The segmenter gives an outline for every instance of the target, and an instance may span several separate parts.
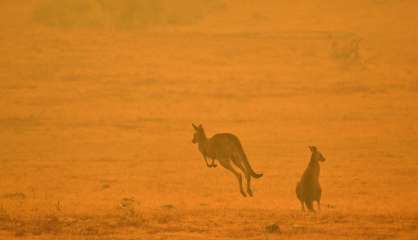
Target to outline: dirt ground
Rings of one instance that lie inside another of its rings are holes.
[[[418,41],[416,1],[303,1],[214,1],[212,5],[188,5],[188,0],[178,1],[191,9],[158,10],[157,18],[117,18],[110,10],[97,13],[93,5],[82,11],[65,0],[58,15],[51,14],[59,1],[20,1],[2,0],[0,7],[0,239],[102,239],[106,240],[181,239],[418,239]],[[202,124],[209,136],[224,131],[239,136],[253,169],[265,175],[253,181],[254,198],[243,198],[239,192],[237,182],[231,173],[221,167],[207,168],[201,155],[192,143],[193,132],[192,123]],[[309,145],[316,145],[328,160],[321,164],[321,182],[323,189],[322,210],[315,214],[302,212],[295,195],[295,186],[309,161]]]

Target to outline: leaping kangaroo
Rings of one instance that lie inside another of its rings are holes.
[[[197,126],[193,124],[192,125],[195,131],[192,142],[198,145],[198,149],[202,154],[208,167],[214,167],[218,166],[214,163],[215,159],[225,168],[233,173],[237,177],[241,194],[246,198],[246,194],[243,189],[242,182],[242,176],[240,172],[233,168],[231,162],[242,171],[247,181],[247,192],[249,196],[253,196],[252,190],[250,185],[251,183],[251,177],[255,178],[259,178],[263,176],[263,174],[255,172],[250,165],[246,155],[238,138],[234,135],[230,133],[224,133],[216,134],[210,138],[207,138],[202,125]],[[208,164],[208,158],[212,159],[212,163]]]

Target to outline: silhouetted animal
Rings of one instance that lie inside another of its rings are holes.
[[[296,189],[296,194],[301,204],[302,210],[305,211],[304,204],[311,211],[315,211],[313,207],[313,201],[317,201],[318,205],[318,209],[320,209],[320,202],[322,190],[319,182],[320,168],[319,161],[325,161],[325,159],[321,152],[319,152],[315,146],[309,146],[311,153],[311,158],[309,163],[301,179],[297,184]]]
[[[253,195],[250,184],[251,182],[251,177],[258,178],[262,177],[264,175],[255,172],[250,165],[238,138],[232,134],[228,133],[223,133],[217,134],[210,138],[207,138],[202,125],[197,126],[192,124],[195,131],[192,142],[198,145],[198,149],[202,154],[208,167],[214,167],[218,166],[214,163],[215,159],[225,168],[232,172],[237,177],[241,194],[246,198],[246,194],[243,189],[242,182],[242,177],[238,170],[233,168],[231,162],[242,171],[246,178],[247,182],[247,193],[251,196]],[[208,158],[212,159],[212,163],[208,164]]]

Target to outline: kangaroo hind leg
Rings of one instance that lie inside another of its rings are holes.
[[[304,213],[305,209],[305,206],[303,205],[305,205],[303,201],[300,201],[301,205],[301,209]]]
[[[245,197],[246,197],[246,195],[243,189],[242,184],[242,177],[240,173],[238,172],[233,168],[228,160],[229,159],[219,159],[219,162],[222,166],[230,171],[237,177],[241,194]]]
[[[232,158],[234,164],[242,171],[246,178],[247,184],[247,191],[248,195],[252,197],[253,195],[253,193],[251,187],[251,176],[241,163],[240,161],[239,163],[239,158],[235,155],[233,155]]]
[[[245,175],[247,182],[247,191],[250,197],[251,196],[252,198],[253,194],[251,187],[251,176],[248,174]]]

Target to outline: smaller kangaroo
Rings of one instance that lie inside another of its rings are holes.
[[[309,211],[315,211],[313,207],[313,201],[317,201],[318,205],[318,210],[320,210],[320,201],[322,192],[319,181],[320,172],[320,168],[319,161],[325,161],[325,159],[321,152],[318,151],[316,146],[309,146],[312,154],[311,155],[310,161],[305,171],[300,180],[297,184],[296,189],[296,194],[301,204],[302,211],[305,211],[305,204]]]

